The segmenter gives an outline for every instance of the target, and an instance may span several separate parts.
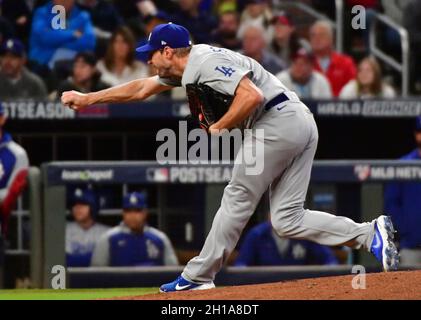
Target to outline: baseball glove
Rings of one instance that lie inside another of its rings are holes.
[[[191,115],[194,120],[198,122],[199,126],[207,131],[211,125],[218,121],[228,110],[233,100],[233,96],[223,94],[204,84],[186,84],[186,91]]]

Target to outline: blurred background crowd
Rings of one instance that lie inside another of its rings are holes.
[[[398,24],[406,27],[410,35],[412,58],[411,93],[416,94],[420,92],[419,76],[421,69],[415,58],[419,53],[421,41],[421,26],[416,22],[421,13],[421,2],[417,0],[346,0],[345,24],[350,24],[352,6],[363,5],[367,11],[367,29],[356,30],[344,28],[345,54],[335,51],[335,32],[329,20],[310,21],[298,12],[293,14],[278,10],[282,0],[129,0],[122,1],[100,0],[1,0],[0,15],[1,73],[0,100],[31,99],[58,99],[62,91],[73,89],[85,92],[101,89],[155,73],[150,67],[136,56],[134,48],[143,43],[154,26],[160,23],[173,22],[185,26],[190,32],[195,43],[206,43],[238,51],[257,60],[268,70],[279,77],[286,85],[306,98],[326,98],[339,97],[345,99],[375,97],[391,98],[400,94],[396,89],[399,81],[390,68],[386,69],[375,59],[369,56],[368,31],[372,12],[383,12]],[[386,29],[381,39],[393,55],[400,56],[400,38],[396,31]],[[329,17],[335,16],[335,0],[301,0]],[[52,11],[53,5],[62,5],[66,10],[66,26],[64,30],[50,28],[55,15]],[[184,94],[174,90],[173,97],[182,98]]]

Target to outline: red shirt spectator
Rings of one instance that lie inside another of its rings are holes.
[[[333,94],[336,97],[338,97],[340,92],[345,85],[351,80],[355,79],[357,73],[355,64],[351,57],[337,53],[338,52],[332,52],[330,58],[330,63],[328,68],[325,72],[320,65],[319,59],[316,59],[315,64],[315,70],[320,72],[324,74],[328,79],[331,85]]]
[[[331,84],[333,96],[337,98],[341,90],[349,81],[355,79],[357,72],[355,64],[352,58],[346,55],[340,54],[333,50],[333,31],[331,26],[328,22],[322,21],[317,21],[312,27],[310,33],[310,40],[313,51],[316,57],[314,66],[316,70],[325,75]]]

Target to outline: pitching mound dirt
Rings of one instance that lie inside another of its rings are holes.
[[[316,278],[267,284],[238,286],[219,288],[201,291],[190,291],[162,294],[152,294],[140,296],[123,297],[116,299],[139,300],[257,300],[261,299],[266,300],[341,300],[345,299],[358,300],[376,300],[399,299],[421,300],[421,271],[407,271],[405,272],[398,272],[367,274],[366,279],[366,289],[355,290],[352,286],[352,280],[355,275]]]

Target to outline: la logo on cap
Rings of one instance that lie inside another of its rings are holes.
[[[137,204],[137,199],[135,195],[132,195],[130,198],[130,203],[133,204]]]
[[[13,48],[13,39],[12,41],[11,39],[7,41],[6,45],[8,49],[9,49]]]
[[[78,189],[75,190],[75,196],[77,197],[81,197],[82,195],[82,190],[78,188]]]

